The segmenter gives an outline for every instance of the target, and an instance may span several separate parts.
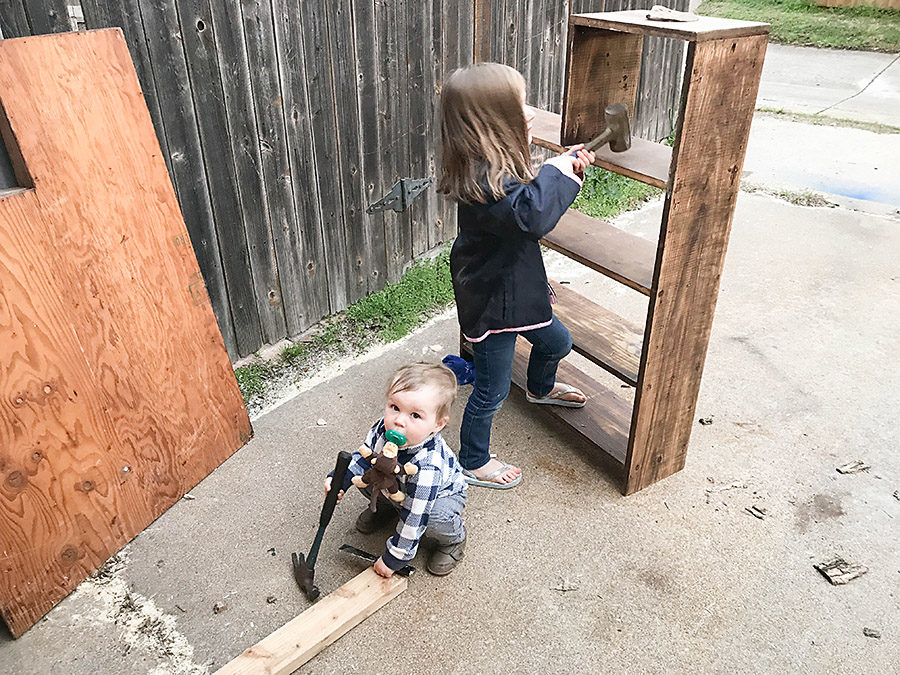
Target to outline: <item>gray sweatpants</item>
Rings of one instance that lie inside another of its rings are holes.
[[[466,532],[461,514],[465,506],[466,498],[465,494],[455,494],[438,498],[433,505],[424,535],[433,538],[441,547],[462,542],[466,537]],[[381,493],[378,500],[378,509],[389,506],[399,512],[402,505],[388,499]],[[367,499],[371,499],[371,487],[360,489]]]

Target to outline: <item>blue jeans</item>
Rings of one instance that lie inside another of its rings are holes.
[[[533,395],[539,397],[545,396],[551,392],[554,386],[559,362],[571,351],[572,341],[568,329],[555,316],[549,326],[520,333],[510,332],[491,334],[481,342],[473,343],[475,379],[474,388],[466,405],[461,425],[459,457],[461,465],[468,470],[479,469],[490,460],[489,448],[492,419],[509,394],[513,359],[517,336],[521,335],[531,343],[532,347],[527,372],[527,389]]]

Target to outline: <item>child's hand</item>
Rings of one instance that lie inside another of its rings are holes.
[[[394,570],[388,567],[383,561],[380,556],[373,565],[374,571],[380,576],[386,578],[390,578],[394,574]]]
[[[555,157],[549,159],[545,162],[554,166],[564,174],[581,184],[583,178],[577,174],[582,174],[585,168],[592,163],[595,157],[594,153],[585,151],[583,144],[578,144],[567,150],[563,153]]]
[[[332,476],[327,476],[324,482],[325,491],[326,495],[331,491]],[[339,490],[337,500],[340,501],[344,494],[344,490]]]
[[[595,159],[595,153],[584,150],[584,144],[578,144],[568,149],[565,154],[573,159],[573,171],[576,173],[583,173],[587,166],[591,165]]]

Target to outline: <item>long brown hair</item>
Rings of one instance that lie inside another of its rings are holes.
[[[525,83],[521,73],[510,67],[499,63],[480,62],[454,71],[443,85],[441,99],[442,172],[437,190],[460,202],[487,202],[481,182],[485,177],[493,198],[499,200],[504,196],[502,185],[504,178],[511,177],[522,183],[529,183],[534,178],[523,110]]]

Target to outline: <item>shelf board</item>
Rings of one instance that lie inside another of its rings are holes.
[[[557,225],[542,241],[547,246],[646,295],[650,295],[656,252],[655,243],[628,233],[603,221],[570,209],[562,217]]]
[[[614,465],[620,469],[624,469],[633,406],[613,391],[599,383],[572,364],[564,360],[559,365],[556,380],[579,388],[587,396],[587,404],[581,408],[569,408],[552,405],[535,406],[555,415],[597,446],[612,460]],[[517,340],[511,382],[524,391],[526,387],[526,374],[531,345],[523,337]],[[471,359],[471,345],[465,342],[464,350]]]
[[[703,16],[698,16],[698,20],[689,22],[653,21],[647,19],[647,9],[638,9],[613,12],[576,14],[570,17],[570,22],[575,25],[579,25],[630,33],[680,39],[693,42],[755,35],[768,34],[770,30],[770,24]]]
[[[594,165],[654,186],[662,189],[666,189],[671,161],[671,147],[634,137],[631,148],[625,152],[617,153],[612,152],[607,145],[597,150]],[[558,153],[566,149],[560,144],[561,132],[561,115],[547,111],[534,108],[535,116],[532,131],[532,143]]]
[[[567,286],[554,282],[550,282],[559,302],[552,308],[555,315],[566,325],[572,337],[574,350],[632,386],[637,386],[637,382],[643,338],[642,329],[602,306],[589,300]]]

